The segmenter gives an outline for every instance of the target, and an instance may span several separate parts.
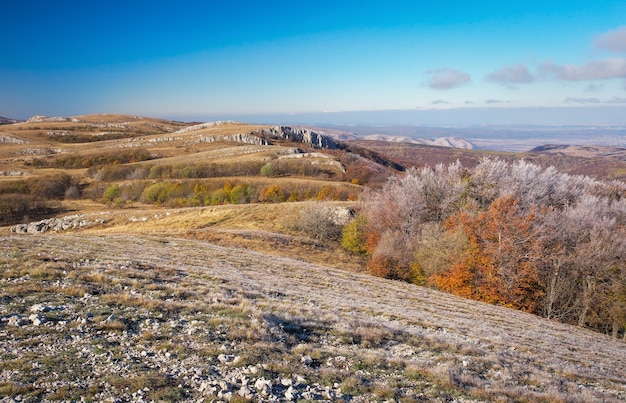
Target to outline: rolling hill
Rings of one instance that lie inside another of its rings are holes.
[[[7,118],[0,116],[0,125],[9,124],[18,123],[19,121],[19,120]]]
[[[466,150],[457,148],[437,147],[415,144],[378,141],[368,141],[358,140],[353,143],[382,155],[407,167],[414,166],[418,167],[427,166],[433,166],[439,163],[450,164],[458,160],[462,162],[464,166],[473,167],[484,157],[498,158],[509,162],[520,159],[524,159],[544,167],[553,166],[562,172],[574,175],[586,175],[602,180],[626,180],[626,151],[623,147],[560,145],[548,145],[535,148],[527,152],[500,152],[481,150]]]
[[[527,154],[499,153],[377,141],[337,141],[337,147],[317,148],[314,132],[232,122],[188,123],[121,115],[91,115],[68,118],[37,118],[0,127],[2,172],[0,179],[0,205],[6,218],[0,231],[0,397],[26,401],[51,400],[196,401],[202,399],[225,401],[492,401],[623,401],[626,397],[626,352],[624,341],[510,309],[467,300],[419,286],[372,277],[363,272],[363,259],[301,227],[302,212],[324,204],[339,212],[354,210],[365,184],[376,186],[403,168],[459,160],[470,165],[486,154],[508,159],[522,157],[578,169],[605,166],[603,156],[547,146]],[[602,175],[619,178],[622,160],[617,151],[602,150],[610,160]],[[16,200],[33,208],[25,212],[5,203]],[[25,222],[25,233],[17,233],[15,224]]]

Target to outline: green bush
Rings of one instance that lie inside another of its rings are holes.
[[[245,185],[239,184],[232,189],[230,193],[230,203],[237,204],[241,204],[246,203],[250,201],[249,186]]]
[[[271,163],[267,163],[261,168],[260,173],[261,176],[270,177],[272,177],[276,175],[276,170],[273,164]]]
[[[341,240],[341,245],[348,251],[362,255],[366,254],[365,230],[367,222],[367,217],[363,215],[359,215],[352,220],[343,228]]]
[[[120,187],[117,185],[113,184],[108,186],[103,193],[102,197],[103,201],[108,202],[112,202],[117,198],[120,196]]]
[[[156,204],[162,204],[170,198],[177,184],[168,183],[162,182],[158,182],[145,188],[142,194],[142,199],[144,202]]]

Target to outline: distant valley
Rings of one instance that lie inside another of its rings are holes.
[[[551,126],[529,125],[473,125],[453,127],[444,127],[409,125],[315,125],[318,129],[332,134],[340,139],[353,140],[377,140],[442,146],[469,149],[518,152],[524,152],[545,144],[590,145],[601,146],[626,147],[626,127],[620,126]]]

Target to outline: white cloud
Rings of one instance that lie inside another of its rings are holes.
[[[616,97],[614,97],[606,101],[606,103],[611,104],[626,104],[626,98]]]
[[[570,64],[561,66],[557,65],[550,61],[543,62],[538,69],[543,76],[552,77],[562,80],[571,81],[593,80],[600,79],[626,78],[626,59],[618,58],[608,58],[603,60],[593,61],[582,66],[578,66]]]
[[[501,84],[511,88],[515,88],[510,84],[515,84],[530,83],[534,81],[534,77],[523,64],[519,63],[515,65],[506,66],[487,75],[487,80]]]
[[[595,97],[586,98],[582,97],[567,97],[564,101],[567,103],[590,104],[626,104],[626,98],[623,98],[615,96],[611,98],[606,100],[601,100]]]
[[[438,69],[425,72],[430,75],[428,82],[428,87],[439,90],[443,90],[455,88],[465,84],[471,81],[471,77],[468,73],[454,69],[446,68]]]
[[[594,44],[597,49],[601,49],[614,51],[624,53],[626,53],[626,25],[619,28],[605,33],[595,38]]]
[[[508,103],[510,102],[506,100],[492,99],[488,99],[484,101],[486,102],[484,103],[489,104],[497,104]]]
[[[564,101],[567,103],[589,104],[597,104],[601,102],[599,98],[589,98],[571,97],[567,97]]]
[[[441,104],[450,104],[450,102],[445,100],[439,99],[438,100],[434,100],[433,99],[432,104],[436,105]]]

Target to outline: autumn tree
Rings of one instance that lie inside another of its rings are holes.
[[[530,312],[536,311],[542,293],[535,265],[536,261],[533,230],[534,214],[521,214],[517,199],[510,197],[501,197],[494,201],[488,211],[475,214],[464,212],[456,214],[446,221],[446,226],[452,230],[462,230],[469,240],[466,258],[446,272],[435,274],[431,282],[439,288],[462,296],[507,306]]]
[[[393,276],[408,278],[416,248],[416,242],[420,236],[421,228],[424,223],[441,221],[457,210],[466,186],[463,180],[465,171],[458,162],[447,167],[441,164],[433,168],[412,169],[402,176],[391,178],[383,188],[377,191],[370,191],[365,197],[364,212],[367,218],[366,243],[368,251],[377,262],[377,273],[385,272],[381,267],[388,263],[390,272],[404,272]]]
[[[496,159],[485,158],[473,169],[465,169],[459,163],[431,168],[414,169],[391,179],[379,190],[368,190],[363,194],[365,224],[361,235],[369,259],[368,268],[373,274],[428,285],[466,297],[507,306],[618,336],[626,334],[626,183],[615,181],[607,183],[584,176],[572,176],[522,160],[511,163]]]
[[[365,235],[365,229],[367,225],[367,217],[364,215],[359,215],[354,218],[346,225],[342,228],[341,245],[348,251],[361,255],[365,255],[367,251]]]

